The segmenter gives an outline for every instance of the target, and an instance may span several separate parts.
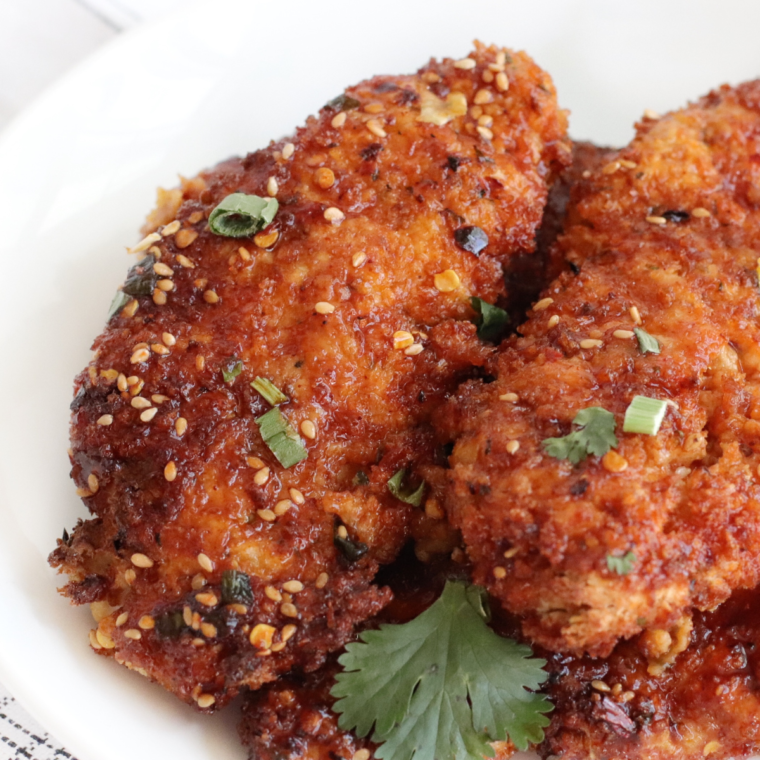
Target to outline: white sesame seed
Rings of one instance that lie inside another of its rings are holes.
[[[155,353],[161,356],[169,355],[170,351],[166,346],[162,344],[155,343],[150,346],[151,350]]]
[[[136,299],[132,299],[121,311],[121,315],[125,317],[131,317],[135,314],[139,307],[139,303]]]
[[[139,640],[142,638],[142,634],[140,630],[136,629],[128,629],[124,631],[124,637],[133,640]]]
[[[637,164],[633,161],[621,158],[618,161],[621,167],[628,169],[636,168]]]
[[[300,425],[300,429],[303,435],[307,438],[313,440],[316,438],[317,432],[316,426],[314,422],[310,420],[303,420]]]
[[[295,145],[292,143],[287,143],[283,146],[282,153],[282,157],[286,160],[290,158],[293,154],[295,150]]]
[[[337,533],[340,538],[344,539],[348,538],[348,532],[345,526],[341,525],[337,528]]]
[[[157,233],[151,233],[144,238],[133,247],[127,249],[129,254],[139,253],[145,251],[154,243],[161,240],[161,235]]]
[[[276,518],[275,514],[272,510],[266,509],[261,509],[257,511],[258,516],[263,520],[269,522],[274,522]]]
[[[280,607],[280,611],[284,616],[294,618],[298,618],[298,612],[296,607],[293,603],[289,602],[284,602]]]
[[[304,588],[303,583],[297,580],[290,580],[282,584],[283,590],[289,593],[294,594],[300,593]]]
[[[269,467],[263,467],[256,473],[253,479],[255,484],[260,486],[265,484],[269,480],[270,471]]]
[[[692,210],[691,215],[696,218],[706,218],[711,216],[711,212],[707,209],[702,207],[697,207]]]
[[[315,582],[316,588],[321,589],[325,587],[329,579],[329,575],[325,572],[321,572],[318,576]]]
[[[598,691],[603,692],[608,692],[612,689],[603,681],[599,680],[593,680],[591,683],[591,687]]]
[[[414,344],[403,351],[406,356],[416,356],[423,352],[424,348],[423,344]]]
[[[414,338],[410,332],[401,330],[394,332],[393,339],[394,349],[400,350],[410,347],[414,342]]]
[[[558,324],[561,318],[557,315],[553,315],[548,321],[548,328],[552,328]]]
[[[195,599],[201,604],[208,607],[213,607],[217,605],[219,601],[216,595],[212,592],[203,592],[195,595]]]
[[[267,182],[267,194],[271,197],[276,196],[279,189],[278,183],[275,177],[271,176]]]
[[[174,271],[170,267],[165,264],[161,262],[156,262],[153,267],[154,272],[160,276],[169,277],[173,275]]]
[[[494,73],[489,69],[487,69],[482,72],[482,78],[485,83],[492,83],[494,79]]]
[[[270,585],[265,587],[264,592],[269,599],[273,601],[278,602],[282,601],[282,596],[280,592],[274,587]]]
[[[105,414],[97,419],[97,424],[101,426],[110,426],[113,422],[113,416],[109,414]]]
[[[127,380],[126,376],[123,374],[119,374],[117,381],[117,386],[118,390],[122,392],[126,392],[129,386]]]
[[[99,488],[99,482],[97,476],[92,472],[87,478],[88,486],[90,490],[93,494],[97,492]]]
[[[293,624],[288,624],[283,627],[281,634],[281,638],[283,642],[289,641],[297,631],[297,626]]]
[[[143,422],[150,422],[154,418],[158,411],[155,407],[144,410],[140,415],[140,420]]]
[[[637,324],[641,324],[642,321],[639,310],[635,305],[629,308],[629,313],[633,321]]]
[[[367,260],[367,256],[364,252],[360,252],[353,255],[352,260],[352,265],[356,268],[361,267]]]
[[[290,488],[289,491],[290,498],[295,504],[300,505],[305,504],[305,498],[302,492],[295,488]]]
[[[493,574],[496,579],[503,579],[507,576],[507,572],[505,568],[500,566],[493,567]]]
[[[667,223],[667,218],[660,216],[647,216],[646,219],[647,222],[656,225],[663,225]]]
[[[493,117],[489,115],[481,115],[478,119],[478,126],[480,126],[489,128],[493,126]]]
[[[339,128],[343,126],[346,121],[347,116],[345,112],[339,112],[331,121],[331,126],[334,128]]]
[[[198,706],[203,709],[207,709],[215,704],[216,700],[214,696],[209,694],[200,694],[197,700]]]
[[[476,128],[480,136],[489,141],[493,139],[493,132],[489,129],[485,127],[479,126]]]
[[[554,299],[550,297],[546,297],[536,302],[533,307],[533,311],[542,311],[546,309],[554,303]]]
[[[149,359],[150,355],[150,351],[146,348],[140,348],[133,352],[130,361],[133,364],[144,363]]]
[[[204,553],[199,553],[197,556],[197,561],[201,569],[209,573],[213,572],[214,568],[214,565],[210,558]]]
[[[167,302],[167,296],[165,292],[157,288],[153,290],[152,298],[153,302],[157,305],[165,305]]]
[[[220,300],[218,294],[213,290],[210,289],[203,292],[203,298],[206,303],[212,304],[216,304]]]
[[[454,63],[454,67],[458,69],[465,70],[470,70],[476,67],[476,61],[473,59],[468,57],[459,60]]]
[[[162,339],[165,345],[171,347],[176,344],[176,338],[171,333],[167,332],[162,332]]]
[[[513,558],[515,556],[519,553],[519,548],[515,547],[514,547],[507,550],[503,553],[504,558],[509,559]]]
[[[514,454],[519,450],[520,446],[519,442],[516,440],[512,440],[507,443],[506,447],[506,451],[510,454]]]
[[[176,261],[184,268],[194,268],[195,265],[189,258],[182,254],[178,254],[176,257]]]
[[[115,648],[115,644],[112,638],[107,635],[98,628],[95,632],[95,636],[100,647],[107,649],[111,649]]]
[[[510,392],[499,395],[499,400],[510,402],[517,402],[519,399],[519,395],[513,392]]]
[[[505,72],[501,72],[496,74],[495,81],[497,89],[502,92],[506,92],[509,88],[509,80]]]
[[[473,101],[477,105],[483,105],[489,103],[493,101],[493,95],[491,91],[485,88],[479,90],[475,95]]]
[[[172,482],[176,479],[178,472],[175,462],[171,461],[167,463],[164,469],[164,477],[168,482]]]
[[[383,138],[387,136],[387,134],[383,128],[381,122],[375,119],[370,119],[366,124],[367,129],[374,135],[380,138]]]
[[[614,337],[622,339],[627,339],[633,337],[635,333],[633,331],[620,329],[614,331],[613,334]]]
[[[332,222],[342,221],[345,216],[343,212],[339,209],[335,207],[330,207],[325,210],[323,215],[326,220]]]
[[[281,516],[285,514],[294,504],[288,499],[284,499],[277,502],[274,507],[273,511],[276,516]]]
[[[588,349],[595,348],[599,347],[603,345],[603,341],[596,339],[583,339],[579,344],[582,349]]]
[[[238,253],[243,261],[247,262],[251,261],[251,254],[246,248],[242,246],[238,248]]]
[[[660,117],[659,113],[651,109],[645,109],[643,114],[645,118],[654,120],[658,120]]]
[[[335,310],[335,306],[328,302],[318,302],[314,308],[317,313],[325,315],[333,313]]]
[[[174,288],[174,284],[172,280],[168,279],[162,279],[156,282],[156,286],[160,291],[167,292],[171,292]]]
[[[124,572],[124,580],[128,585],[132,585],[136,579],[136,573],[131,567]]]
[[[134,553],[131,557],[131,563],[137,567],[145,569],[153,567],[154,563],[149,557],[144,554],[140,553]]]
[[[151,403],[149,399],[140,396],[136,396],[131,399],[131,406],[136,409],[146,409],[151,407]]]
[[[178,417],[175,423],[175,430],[178,436],[182,436],[186,432],[188,424],[186,419],[182,417]]]
[[[355,752],[350,760],[369,760],[371,754],[369,750],[364,748]]]
[[[180,229],[181,225],[180,220],[175,220],[162,228],[161,233],[164,237],[173,235]]]

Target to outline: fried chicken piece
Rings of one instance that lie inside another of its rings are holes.
[[[493,348],[477,339],[470,296],[493,302],[504,292],[502,264],[518,251],[531,250],[552,176],[568,159],[565,112],[558,110],[550,78],[525,55],[479,45],[466,62],[433,61],[413,76],[377,77],[349,89],[289,138],[245,157],[228,161],[164,195],[150,225],[176,217],[136,246],[148,254],[132,271],[124,288],[133,296],[95,342],[95,358],[77,379],[72,422],[72,474],[94,518],[79,524],[50,558],[71,579],[63,591],[76,603],[92,603],[100,624],[91,636],[92,646],[205,710],[225,704],[242,686],[255,688],[292,668],[313,669],[351,636],[355,624],[377,613],[391,595],[372,583],[378,564],[392,561],[418,521],[443,521],[441,508],[419,510],[390,493],[387,480],[405,468],[404,492],[420,485],[418,468],[435,463],[435,443],[428,419],[463,376],[482,364]],[[279,213],[253,240],[212,234],[206,220],[223,198],[238,192],[279,199]],[[259,376],[270,381],[289,398],[279,408],[292,437],[302,436],[308,458],[285,469],[263,440],[257,421],[271,406],[250,384]]]
[[[727,599],[734,589],[753,587],[760,579],[760,383],[760,339],[757,266],[760,249],[760,136],[760,81],[734,88],[724,87],[683,110],[639,125],[635,141],[589,179],[589,189],[577,204],[578,219],[560,240],[560,247],[578,273],[565,272],[544,294],[518,337],[508,342],[491,368],[495,383],[469,382],[440,417],[442,430],[458,440],[452,456],[451,519],[462,532],[475,568],[474,578],[523,619],[525,636],[552,650],[605,656],[620,638],[633,636],[643,629],[668,629],[695,608],[708,611]],[[578,411],[599,406],[614,414],[619,445],[601,458],[590,455],[577,465],[548,455],[544,441],[569,434]],[[658,436],[623,433],[624,412],[636,394],[672,402]],[[643,353],[633,330],[640,327],[658,340],[662,353]],[[628,569],[610,559],[628,557]]]
[[[547,689],[556,708],[540,753],[545,757],[560,756],[565,760],[585,760],[589,758],[628,760],[700,760],[706,757],[716,760],[745,757],[760,750],[760,594],[743,590],[713,613],[695,613],[690,645],[663,674],[652,676],[644,641],[623,641],[606,660],[550,655],[549,668],[553,673],[551,687]]]

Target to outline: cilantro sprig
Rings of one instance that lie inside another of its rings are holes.
[[[478,760],[495,755],[489,742],[509,739],[521,750],[541,741],[552,705],[545,696],[533,692],[546,678],[545,661],[533,657],[530,648],[499,636],[486,625],[489,618],[484,589],[450,581],[437,601],[418,617],[403,625],[384,625],[378,630],[362,632],[360,642],[349,644],[339,661],[344,668],[331,692],[338,699],[333,709],[340,714],[339,725],[344,730],[354,729],[361,738],[373,731],[372,740],[380,745],[374,755],[381,760]]]
[[[618,440],[615,434],[616,421],[612,413],[600,407],[589,407],[578,412],[573,421],[573,425],[578,428],[564,437],[544,439],[543,445],[547,453],[551,456],[558,459],[568,459],[572,464],[576,465],[591,454],[601,457],[611,449],[617,447]]]
[[[610,555],[606,557],[607,566],[610,572],[614,572],[620,575],[627,575],[634,569],[636,562],[636,555],[631,551],[629,551],[621,557]]]

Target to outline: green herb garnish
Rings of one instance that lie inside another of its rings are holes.
[[[638,341],[639,348],[642,354],[652,353],[655,354],[659,354],[661,350],[659,342],[644,330],[640,328],[634,328],[634,333]]]
[[[618,445],[618,440],[614,433],[616,426],[614,415],[605,409],[598,407],[590,407],[580,411],[573,420],[573,425],[579,428],[564,437],[544,439],[543,445],[549,455],[558,459],[569,459],[572,464],[577,464],[591,454],[601,457],[611,449]]]
[[[477,326],[477,335],[482,340],[496,343],[501,337],[510,321],[508,313],[502,309],[476,297],[472,297],[470,300],[472,307],[479,315],[475,322]]]
[[[267,378],[257,377],[251,382],[251,386],[263,396],[268,403],[273,406],[288,402],[289,398],[270,381]]]
[[[236,603],[248,605],[252,604],[253,600],[253,594],[249,577],[246,573],[235,570],[226,570],[222,572],[221,587],[221,599],[224,604],[231,604]]]
[[[367,736],[374,727],[372,741],[380,744],[374,755],[380,760],[478,760],[495,755],[490,742],[509,739],[521,750],[541,741],[549,720],[544,714],[553,708],[545,695],[533,693],[548,676],[542,669],[546,661],[531,657],[531,648],[495,634],[487,625],[489,617],[484,589],[449,580],[439,600],[416,618],[403,625],[381,625],[379,630],[361,632],[360,642],[350,643],[338,661],[343,667],[330,694],[338,699],[333,709],[340,714],[339,725],[344,730],[354,729],[359,737]]]
[[[236,238],[249,237],[262,229],[272,222],[278,210],[278,201],[274,198],[264,198],[254,195],[249,195],[241,193],[233,193],[225,198],[211,213],[209,220],[209,226],[212,232],[218,235]]]
[[[344,93],[343,93],[330,100],[324,107],[331,110],[343,111],[354,110],[360,106],[360,101]]]
[[[623,431],[629,433],[637,433],[656,436],[667,412],[668,402],[663,400],[637,395],[632,400],[626,411],[624,420]]]
[[[221,370],[223,377],[225,383],[232,383],[241,372],[243,367],[243,362],[235,357],[230,357],[227,361],[226,366],[222,366]]]
[[[369,477],[362,469],[356,472],[352,481],[353,485],[358,486],[364,486],[369,485],[370,481]]]
[[[620,575],[628,575],[634,568],[636,561],[636,557],[634,553],[630,551],[621,557],[615,557],[609,554],[606,559],[608,568],[610,572],[614,572]]]
[[[166,638],[175,638],[179,637],[186,627],[183,616],[182,611],[170,611],[154,617],[155,622],[154,627],[159,636]]]
[[[286,469],[298,463],[307,457],[308,453],[301,439],[289,424],[277,406],[256,420],[262,439],[280,463]]]
[[[158,278],[153,269],[156,260],[152,255],[148,255],[129,270],[126,281],[122,287],[122,291],[126,294],[134,297],[151,295],[155,289]]]
[[[405,469],[399,469],[387,482],[387,486],[392,495],[404,502],[417,507],[421,505],[426,483],[423,481],[415,491],[411,491],[402,489],[402,482],[406,473]]]
[[[355,541],[347,537],[342,537],[336,533],[334,536],[334,544],[350,562],[355,562],[367,553],[369,548],[365,543],[359,541]]]
[[[131,300],[131,297],[122,291],[117,291],[110,305],[107,316],[107,322],[109,321],[127,305]]]

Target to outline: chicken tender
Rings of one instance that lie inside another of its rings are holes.
[[[551,650],[607,656],[618,640],[646,630],[669,629],[697,609],[710,610],[726,600],[734,589],[754,587],[760,579],[760,335],[757,267],[760,243],[760,81],[722,88],[683,110],[638,124],[636,139],[591,176],[559,247],[573,267],[545,291],[519,335],[507,343],[491,367],[495,383],[468,382],[440,416],[440,428],[457,441],[453,452],[449,515],[462,533],[475,568],[474,578],[523,619],[524,635]],[[614,415],[616,445],[607,435],[605,456],[590,453],[576,464],[547,446],[547,440],[570,435],[578,412],[596,406]],[[667,414],[656,436],[623,432],[624,416],[635,395],[667,401]]]
[[[114,316],[94,345],[95,357],[76,381],[71,430],[73,477],[93,517],[64,537],[50,561],[70,578],[63,592],[77,603],[91,603],[98,625],[90,637],[93,648],[157,682],[202,710],[220,707],[242,687],[256,688],[294,667],[309,671],[351,637],[355,624],[375,614],[390,599],[390,591],[372,583],[379,564],[393,560],[418,521],[443,516],[419,474],[423,464],[435,462],[436,450],[429,417],[462,378],[483,364],[494,348],[477,337],[471,297],[492,303],[505,294],[501,266],[518,252],[532,250],[551,178],[569,160],[565,113],[558,109],[551,79],[525,55],[479,44],[467,60],[432,62],[412,76],[376,77],[344,92],[294,135],[240,159],[232,159],[162,195],[137,252],[145,257],[131,270]],[[209,228],[209,215],[231,193],[278,199],[277,215],[252,238],[221,237]]]

